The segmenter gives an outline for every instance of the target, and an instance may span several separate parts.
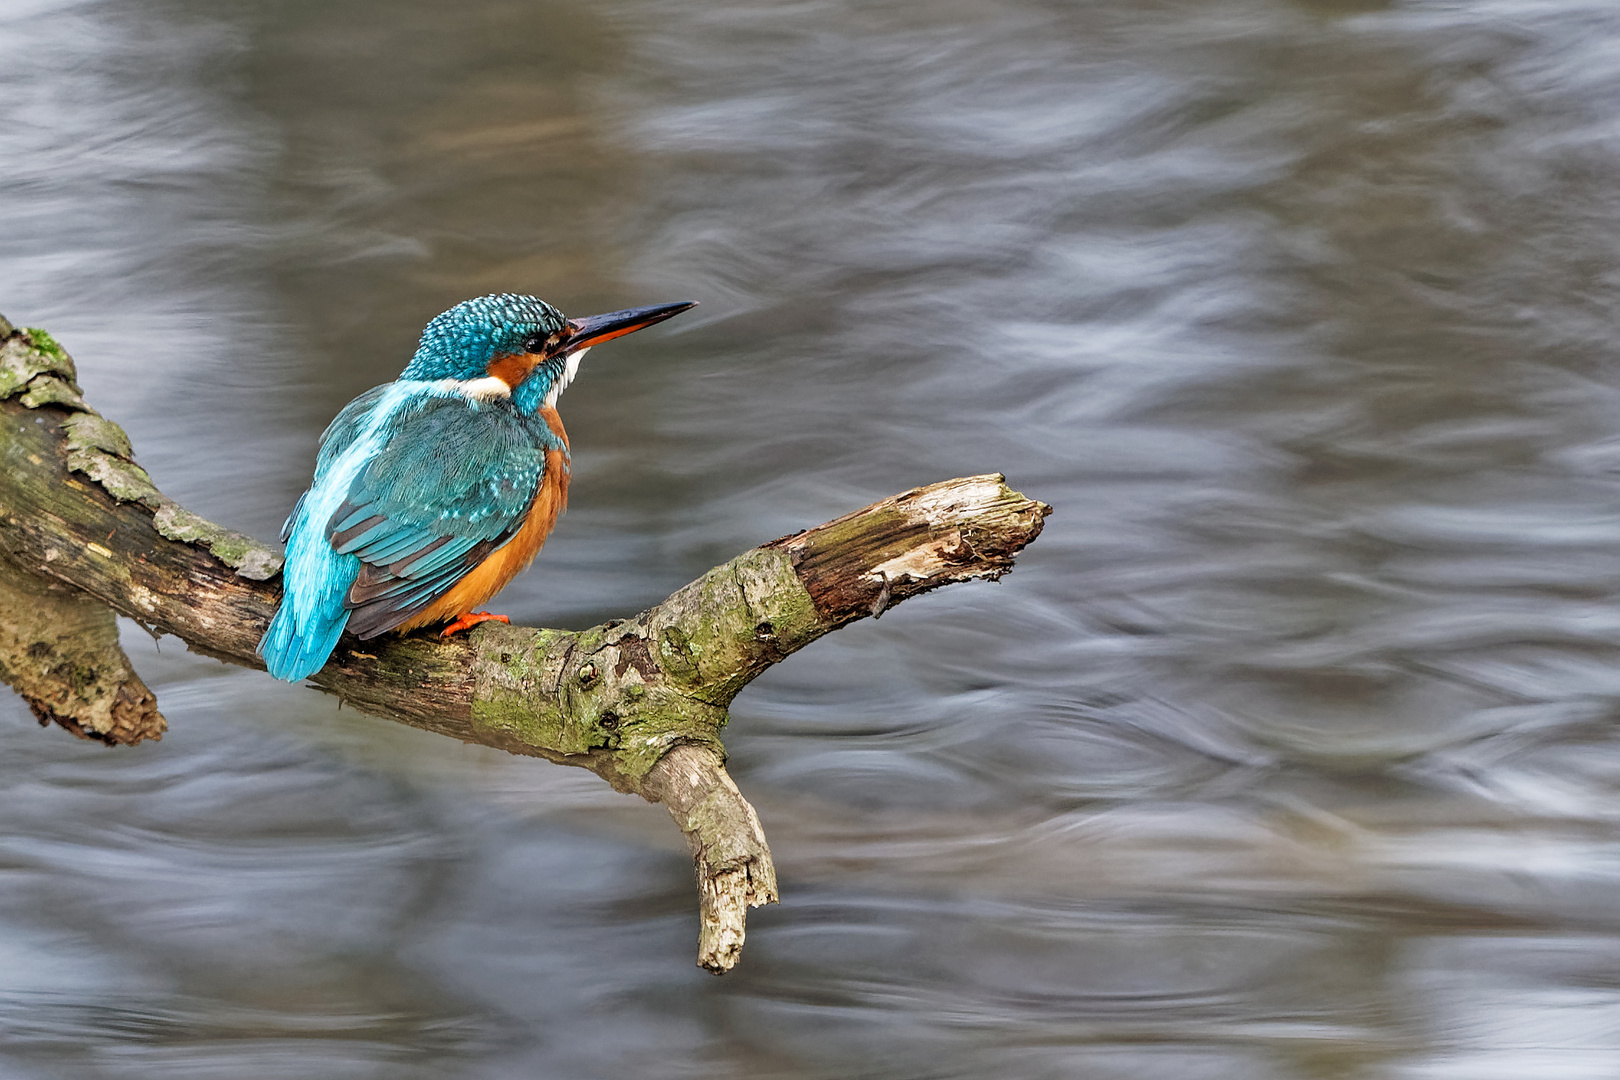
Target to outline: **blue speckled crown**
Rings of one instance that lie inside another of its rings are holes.
[[[425,328],[413,358],[402,373],[401,379],[476,379],[484,376],[491,361],[498,355],[524,352],[523,341],[536,334],[548,335],[562,329],[565,319],[555,307],[533,296],[503,293],[483,296],[461,302],[432,319]]]

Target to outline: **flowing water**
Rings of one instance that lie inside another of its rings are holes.
[[[742,967],[720,980],[694,969],[695,903],[684,846],[663,813],[586,775],[339,711],[326,697],[125,634],[173,727],[162,743],[113,752],[38,728],[14,698],[0,704],[0,1074],[9,1077],[615,1077],[1583,1080],[1620,1074],[1620,417],[1620,11],[1611,0],[977,0],[274,2],[3,0],[0,18],[0,312],[63,341],[91,400],[127,428],[160,487],[214,520],[270,537],[307,477],[318,432],[348,397],[397,373],[429,316],[471,294],[530,290],[575,314],[694,297],[696,312],[593,354],[561,404],[576,449],[572,508],[538,564],[501,598],[516,620],[575,628],[638,610],[731,554],[917,484],[991,470],[1058,511],[1009,579],[936,592],[796,654],[741,695],[727,737],[735,778],[758,807],[781,868],[783,905],[753,914]]]

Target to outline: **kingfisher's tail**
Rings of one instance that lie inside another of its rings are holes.
[[[305,623],[298,618],[291,603],[284,601],[258,646],[258,652],[265,660],[270,674],[279,679],[295,683],[323,667],[337,643],[348,621],[350,613],[339,604],[335,617],[317,618]]]
[[[323,667],[347,625],[351,613],[343,601],[358,574],[359,560],[354,556],[334,553],[321,528],[311,526],[306,500],[301,500],[292,520],[283,574],[284,590],[281,605],[257,648],[273,677],[291,682],[303,679]]]

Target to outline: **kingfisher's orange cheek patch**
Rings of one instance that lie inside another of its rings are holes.
[[[538,365],[540,358],[529,354],[505,354],[494,358],[486,368],[487,374],[500,379],[511,388],[516,388]]]

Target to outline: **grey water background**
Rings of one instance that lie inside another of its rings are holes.
[[[139,457],[165,491],[215,520],[269,537],[306,480],[318,432],[348,397],[395,374],[434,312],[482,291],[532,290],[576,314],[690,297],[702,308],[593,354],[561,406],[576,448],[572,508],[540,560],[499,602],[516,620],[573,627],[637,610],[737,551],[919,483],[995,469],[1058,512],[1004,583],[949,588],[839,633],[783,663],[738,698],[726,741],[779,859],[784,904],[753,914],[742,967],[720,980],[694,969],[695,903],[683,846],[662,812],[580,774],[339,711],[324,696],[125,634],[173,726],[161,744],[111,752],[38,727],[14,698],[0,704],[0,1076],[12,1077],[1399,1078],[1606,1078],[1620,1074],[1620,346],[1620,10],[1609,0],[1084,0],[268,2],[0,2],[0,313],[53,331],[76,357],[89,398],[132,432]]]

